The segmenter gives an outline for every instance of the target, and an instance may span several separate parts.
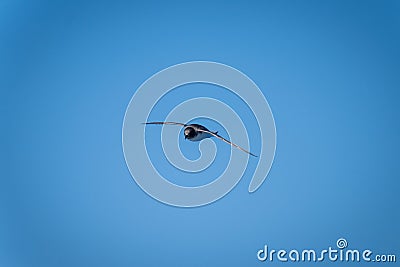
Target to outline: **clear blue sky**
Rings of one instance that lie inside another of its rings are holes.
[[[259,266],[272,264],[257,262],[256,252],[266,244],[276,249],[307,248],[321,249],[333,246],[339,237],[346,237],[349,247],[400,254],[399,209],[400,169],[399,160],[400,28],[400,5],[398,1],[329,1],[266,1],[262,3],[243,1],[224,3],[216,1],[126,3],[119,1],[1,1],[0,9],[1,162],[0,199],[0,266],[10,267],[63,266]],[[225,197],[211,205],[192,209],[175,208],[157,202],[142,191],[132,179],[124,161],[121,143],[122,122],[125,110],[134,92],[148,77],[169,66],[191,60],[209,60],[227,64],[246,73],[263,91],[273,111],[277,129],[277,149],[274,163],[267,179],[256,193],[248,195],[247,188],[251,177],[247,176]],[[307,266],[311,264],[292,263],[296,266]]]

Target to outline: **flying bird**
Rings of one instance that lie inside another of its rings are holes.
[[[206,138],[215,137],[251,155],[255,157],[257,157],[256,155],[233,143],[218,134],[218,132],[213,132],[209,130],[205,127],[199,124],[187,124],[175,122],[147,122],[143,124],[145,124],[149,125],[153,124],[158,125],[175,125],[179,126],[184,127],[184,133],[185,139],[192,141],[200,141]]]

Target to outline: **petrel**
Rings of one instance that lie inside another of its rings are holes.
[[[151,125],[149,124],[164,125],[176,125],[184,127],[184,133],[185,139],[192,141],[200,141],[206,138],[215,137],[251,155],[255,157],[257,157],[256,155],[233,143],[218,134],[218,132],[213,132],[209,130],[205,127],[199,124],[187,124],[175,122],[147,122],[143,124]]]

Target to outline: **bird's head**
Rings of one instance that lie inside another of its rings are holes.
[[[190,127],[186,127],[184,130],[185,139],[190,139],[194,137],[195,135],[196,137],[196,132],[194,128]]]

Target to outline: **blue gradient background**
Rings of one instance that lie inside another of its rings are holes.
[[[257,261],[256,252],[266,244],[275,249],[323,249],[334,245],[338,237],[346,237],[350,248],[370,249],[377,253],[395,253],[400,258],[399,208],[400,170],[399,158],[400,6],[398,1],[282,1],[217,3],[210,1],[155,3],[136,3],[89,1],[64,2],[44,1],[0,1],[1,166],[0,203],[0,266],[271,266]],[[263,91],[274,113],[278,136],[276,158],[268,178],[255,194],[246,193],[251,176],[246,175],[232,192],[212,205],[191,209],[175,208],[159,203],[144,193],[133,181],[124,162],[121,141],[121,129],[125,109],[134,92],[148,77],[166,67],[191,60],[209,60],[228,64],[246,73]],[[294,266],[310,266],[312,263],[293,263]],[[326,262],[322,264],[336,266],[344,264]],[[276,266],[291,264],[274,262]]]

